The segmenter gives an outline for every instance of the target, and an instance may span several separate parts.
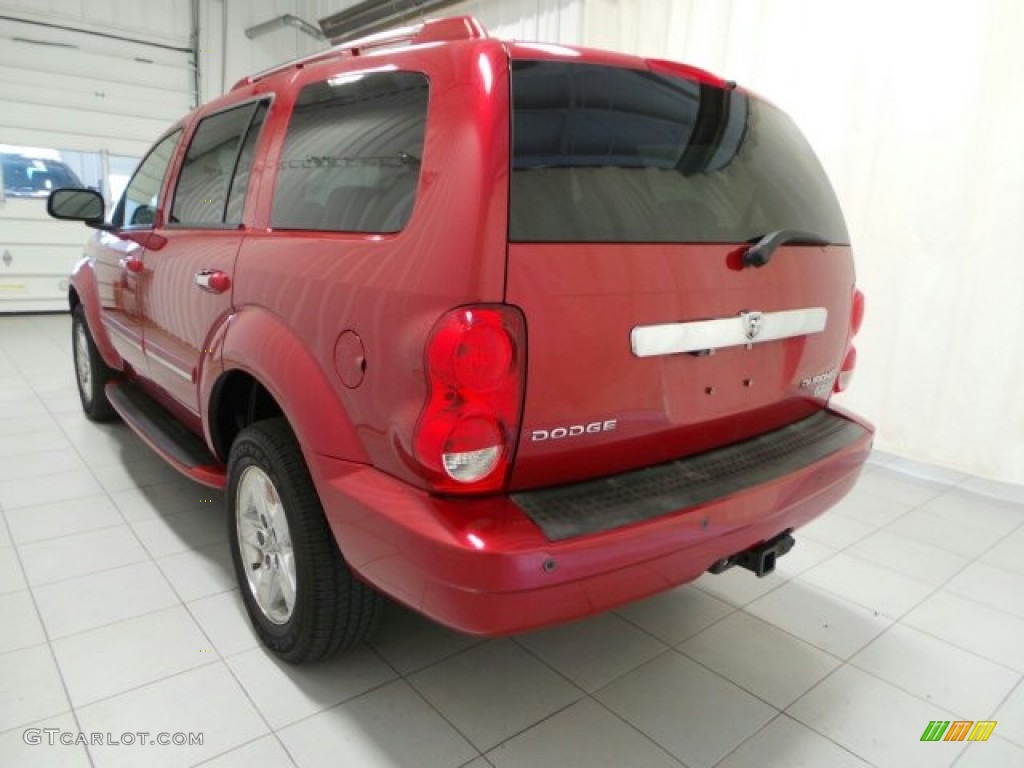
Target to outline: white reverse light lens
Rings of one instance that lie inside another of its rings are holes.
[[[496,467],[501,451],[500,445],[467,452],[449,453],[442,454],[444,468],[447,474],[454,480],[465,483],[475,482],[487,476]]]

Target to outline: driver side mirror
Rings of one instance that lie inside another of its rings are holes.
[[[101,195],[94,190],[77,188],[60,188],[51,192],[47,200],[47,211],[50,216],[57,219],[82,221],[88,226],[96,228],[106,228],[104,221],[105,204]]]

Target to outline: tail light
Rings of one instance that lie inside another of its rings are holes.
[[[415,455],[422,472],[434,490],[443,492],[478,493],[499,490],[505,483],[515,449],[523,398],[525,323],[519,311],[511,307],[489,305],[456,309],[444,315],[435,326],[428,339],[425,358],[428,383],[427,401],[418,421],[414,438]]]
[[[855,289],[852,302],[851,311],[850,340],[845,357],[839,371],[834,387],[836,393],[845,391],[849,386],[853,376],[857,360],[857,352],[852,343],[852,339],[860,330],[863,320],[865,309],[865,298],[862,291]]]

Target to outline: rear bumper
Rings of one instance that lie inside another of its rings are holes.
[[[310,466],[335,536],[352,568],[373,586],[441,623],[473,634],[498,635],[527,630],[597,613],[695,579],[716,562],[787,530],[801,527],[841,499],[854,484],[871,447],[873,428],[848,414],[830,410],[830,416],[858,425],[840,446],[797,467],[790,461],[783,472],[769,473],[746,487],[694,503],[683,502],[675,510],[609,530],[551,541],[510,496],[469,499],[436,498],[371,468],[321,456],[311,456]]]

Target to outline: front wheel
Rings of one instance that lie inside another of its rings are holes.
[[[83,304],[79,304],[72,310],[72,346],[77,385],[83,410],[87,418],[96,422],[105,422],[113,420],[118,415],[106,397],[105,386],[116,374],[104,361],[97,348],[88,327]]]
[[[355,578],[342,557],[329,526],[296,439],[284,419],[274,419],[255,423],[241,432],[231,447],[228,465],[228,527],[234,565],[247,613],[262,642],[288,663],[302,663],[320,660],[360,642],[371,630],[379,614],[381,597]]]

